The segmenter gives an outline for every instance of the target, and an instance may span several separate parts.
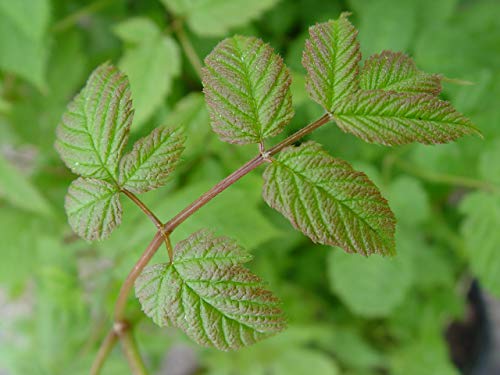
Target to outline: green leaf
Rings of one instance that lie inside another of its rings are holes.
[[[436,74],[428,74],[417,69],[416,65],[412,59],[403,53],[399,52],[384,51],[380,54],[377,54],[372,56],[365,62],[360,74],[360,88],[367,90],[372,90],[379,89],[402,92],[423,93],[438,95],[441,90],[441,76]]]
[[[180,52],[177,44],[173,38],[163,35],[160,30],[152,21],[142,18],[133,18],[117,25],[114,32],[122,39],[130,44],[126,49],[119,63],[120,68],[126,73],[129,78],[135,110],[134,127],[140,127],[160,108],[171,91],[173,79],[179,75],[181,66]]]
[[[471,121],[455,110],[450,103],[440,100],[431,95],[423,94],[414,95],[407,93],[401,93],[379,90],[363,90],[344,98],[339,104],[332,117],[343,131],[353,134],[367,142],[383,144],[389,146],[418,142],[426,144],[434,144],[450,142],[468,134],[480,134]]]
[[[361,55],[357,39],[357,31],[347,18],[348,13],[342,13],[339,19],[315,25],[309,28],[310,39],[306,40],[302,62],[307,71],[306,80],[306,87],[311,98],[320,104],[329,112],[333,112],[340,99],[347,95],[355,92],[359,89],[358,76]]]
[[[367,258],[356,255],[349,255],[339,251],[328,254],[328,273],[331,288],[354,313],[369,318],[384,317],[389,315],[404,299],[412,281],[411,263],[403,261],[399,255],[393,258],[384,258],[378,255]]]
[[[466,215],[461,227],[461,232],[465,241],[465,246],[470,266],[475,276],[477,276],[482,286],[495,296],[500,297],[500,258],[498,255],[498,245],[500,242],[500,210],[500,196],[495,194],[488,194],[480,192],[476,192],[469,195],[461,202],[460,207],[461,212]]]
[[[166,128],[156,128],[147,136],[137,141],[134,145],[132,151],[124,156],[120,162],[119,186],[135,193],[142,193],[165,185],[170,174],[176,167],[183,150],[183,140],[185,139],[172,129]]]
[[[257,18],[280,0],[252,0],[254,1],[241,0],[162,0],[168,10],[179,16],[187,20],[187,23],[192,31],[204,37],[222,36],[235,27],[242,26]]]
[[[4,197],[7,201],[17,207],[46,216],[52,214],[52,208],[46,199],[36,187],[31,182],[28,178],[24,176],[1,155],[0,156],[0,197]]]
[[[2,0],[0,3],[0,68],[14,73],[26,79],[41,89],[45,88],[46,80],[45,76],[49,53],[50,49],[48,43],[47,30],[50,19],[50,4],[48,0],[20,0],[14,1]]]
[[[298,147],[288,147],[281,152],[278,158],[271,163],[264,172],[264,181],[263,196],[266,202],[289,219],[293,226],[301,231],[317,243],[341,247],[348,252],[360,253],[366,255],[377,253],[386,255],[394,253],[394,233],[395,219],[386,201],[375,186],[364,173],[355,171],[347,162],[332,157],[315,142],[307,142]]]
[[[500,138],[497,138],[482,153],[480,157],[478,169],[479,169],[479,173],[484,180],[490,181],[495,184],[500,192],[500,162],[499,164],[500,156]]]
[[[65,208],[68,216],[70,227],[81,237],[87,240],[99,240],[108,237],[115,228],[121,223],[122,209],[119,197],[119,190],[114,186],[105,181],[94,179],[80,177],[72,182],[68,189],[65,201]]]
[[[215,237],[205,229],[195,233],[185,240],[178,243],[175,248],[173,262],[169,264],[159,264],[147,267],[136,281],[136,293],[146,314],[159,326],[170,325],[178,327],[199,344],[225,350],[235,349],[252,344],[283,329],[285,325],[278,299],[264,289],[261,280],[240,265],[250,260],[251,256],[247,253],[232,240],[224,237]]]
[[[100,66],[93,72],[84,88],[68,106],[57,129],[56,148],[65,164],[75,173],[87,177],[114,179],[117,177],[117,169],[122,152],[128,138],[133,115],[128,79],[114,67],[107,63]]]
[[[235,36],[224,40],[218,44],[205,60],[206,66],[202,72],[205,97],[208,105],[213,130],[218,134],[223,141],[240,144],[261,142],[266,138],[280,133],[293,117],[293,112],[290,88],[291,80],[290,74],[281,57],[274,53],[273,49],[259,39],[252,37]]]

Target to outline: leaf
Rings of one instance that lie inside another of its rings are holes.
[[[280,0],[255,0],[251,1],[243,0],[193,0],[189,1],[181,0],[162,0],[167,9],[179,16],[186,19],[191,30],[202,37],[211,37],[222,36],[229,32],[233,28],[244,25],[256,18],[276,4]]]
[[[5,1],[0,1],[0,68],[14,73],[27,80],[41,89],[45,89],[46,81],[45,77],[49,54],[48,32],[47,31],[50,20],[50,4],[48,0],[29,0]]]
[[[441,76],[436,74],[428,74],[417,69],[413,60],[403,53],[399,52],[383,51],[382,53],[371,56],[365,63],[361,71],[359,79],[361,89],[370,90],[380,89],[400,92],[423,93],[438,95],[441,90]]]
[[[261,280],[240,265],[250,260],[251,256],[247,253],[232,240],[224,237],[215,237],[206,230],[200,230],[175,246],[173,264],[159,264],[147,267],[136,281],[136,293],[146,314],[159,326],[170,325],[181,328],[190,337],[201,345],[214,347],[221,350],[231,350],[252,344],[283,329],[285,324],[282,314],[278,306],[279,302],[271,293],[263,289]]]
[[[173,79],[180,74],[181,62],[179,47],[173,38],[163,35],[158,27],[150,19],[140,18],[133,18],[117,25],[114,32],[122,39],[130,44],[126,49],[119,63],[119,67],[129,76],[135,110],[134,127],[140,127],[160,108],[171,91]]]
[[[353,312],[363,317],[372,318],[388,316],[397,307],[402,303],[411,285],[412,280],[411,263],[403,261],[399,255],[393,258],[384,258],[377,255],[367,258],[356,255],[348,255],[340,251],[329,253],[328,262],[328,274],[330,281],[330,287]]]
[[[301,231],[317,243],[341,247],[348,252],[360,253],[366,255],[377,253],[386,255],[394,253],[394,233],[395,219],[386,201],[375,186],[364,173],[355,171],[348,163],[332,157],[315,142],[307,142],[298,147],[288,147],[281,152],[278,158],[269,165],[264,173],[263,197],[267,203],[288,218],[294,227]]]
[[[119,186],[135,193],[142,193],[165,185],[170,174],[176,167],[184,147],[183,142],[184,138],[172,129],[166,128],[156,128],[147,136],[139,140],[135,143],[131,152],[125,155],[120,162]]]
[[[65,201],[65,208],[68,216],[70,227],[81,237],[87,240],[100,240],[108,237],[115,228],[121,223],[122,209],[119,197],[119,190],[114,186],[105,181],[94,179],[80,177],[72,182],[68,189]]]
[[[291,81],[289,70],[285,66],[281,57],[274,53],[273,49],[259,39],[252,37],[235,36],[224,40],[218,44],[205,60],[206,67],[202,70],[202,75],[205,97],[207,102],[213,130],[218,134],[223,141],[242,144],[262,142],[265,138],[276,135],[282,131],[284,126],[290,122],[294,114],[292,106],[290,87]]]
[[[0,196],[2,196],[14,206],[45,216],[50,216],[53,211],[48,201],[34,185],[13,166],[9,164],[1,154],[0,156]]]
[[[117,176],[117,168],[124,147],[127,142],[133,115],[128,79],[112,65],[105,63],[97,68],[92,74],[83,90],[78,94],[68,106],[56,131],[57,137],[55,146],[65,164],[75,173],[85,177],[104,178],[114,180]]]
[[[446,143],[455,140],[464,135],[473,134],[480,134],[471,121],[454,109],[450,103],[438,99],[431,95],[424,94],[414,95],[406,93],[399,93],[380,90],[363,90],[344,98],[339,104],[334,113],[333,118],[339,127],[344,131],[353,134],[367,142],[391,146],[417,142],[428,144]]]
[[[498,257],[498,243],[500,243],[500,232],[498,229],[500,226],[500,196],[497,194],[488,194],[481,192],[477,192],[468,195],[460,204],[460,211],[466,216],[461,226],[461,232],[465,242],[465,249],[473,274],[479,279],[481,286],[497,297],[500,297],[500,257]]]
[[[348,13],[342,13],[339,19],[315,25],[309,28],[310,38],[306,40],[302,63],[307,70],[306,81],[306,87],[311,98],[320,104],[326,111],[333,112],[340,99],[349,94],[356,92],[360,88],[357,78],[359,70],[359,63],[361,56],[357,39],[357,31],[347,18]]]

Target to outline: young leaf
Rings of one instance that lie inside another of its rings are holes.
[[[333,118],[342,130],[353,134],[367,142],[383,144],[389,146],[418,142],[426,144],[434,144],[450,142],[464,135],[475,133],[480,134],[471,121],[454,109],[450,103],[438,99],[432,95],[424,94],[415,95],[407,93],[401,93],[379,90],[362,90],[343,99],[336,108]]]
[[[72,182],[68,189],[65,202],[65,207],[68,217],[70,226],[78,235],[87,240],[99,240],[108,237],[111,232],[121,223],[122,209],[119,197],[119,192],[117,188],[105,181],[89,178],[82,178],[80,177]]]
[[[117,167],[124,147],[128,139],[133,114],[128,78],[111,65],[106,63],[97,68],[90,77],[85,87],[68,106],[57,129],[57,138],[55,146],[65,164],[75,173],[87,177],[111,179],[115,179],[117,175]]]
[[[194,340],[202,345],[215,347],[221,350],[235,349],[252,344],[283,329],[285,324],[281,311],[278,306],[279,302],[270,292],[263,289],[261,280],[241,265],[250,260],[251,256],[247,253],[232,240],[222,237],[217,238],[205,229],[193,234],[185,240],[178,243],[175,248],[173,262],[169,264],[159,264],[147,267],[136,281],[136,293],[146,314],[152,318],[155,323],[161,326],[170,325],[181,328]]]
[[[357,39],[357,31],[347,18],[348,13],[343,13],[338,20],[317,24],[309,28],[310,39],[306,40],[302,62],[307,71],[306,80],[306,87],[310,97],[324,107],[327,111],[332,112],[341,98],[360,89],[358,79],[359,63],[361,56]]]
[[[413,60],[403,53],[399,52],[383,51],[382,53],[371,56],[365,63],[360,74],[360,86],[362,89],[369,90],[381,89],[401,92],[424,93],[438,95],[441,90],[441,76],[436,74],[428,74],[417,69]]]
[[[227,39],[218,44],[205,60],[206,66],[203,70],[203,79],[204,91],[212,122],[213,129],[223,141],[242,144],[249,143],[258,143],[269,137],[280,133],[285,125],[289,123],[293,115],[290,87],[291,81],[290,74],[281,57],[274,53],[273,49],[259,39],[252,37],[235,36]]]
[[[386,201],[375,186],[364,173],[356,172],[348,163],[332,157],[322,149],[318,143],[307,142],[298,147],[289,147],[282,151],[277,159],[268,166],[264,173],[264,181],[263,196],[266,202],[289,219],[293,226],[318,243],[341,247],[348,252],[360,253],[366,255],[377,253],[386,255],[395,253],[394,244],[395,218]]]
[[[132,151],[124,156],[120,162],[119,184],[121,187],[136,193],[142,193],[163,186],[170,174],[175,168],[180,158],[183,148],[183,144],[184,138],[178,135],[177,131],[167,128],[156,128],[147,136],[137,141],[134,145]]]

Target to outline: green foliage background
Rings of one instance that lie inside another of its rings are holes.
[[[12,374],[86,374],[109,323],[114,301],[123,279],[155,231],[139,209],[124,201],[124,224],[107,240],[93,245],[78,239],[71,233],[63,209],[63,195],[74,176],[64,167],[53,147],[55,128],[66,105],[82,86],[90,71],[108,59],[129,74],[136,111],[131,138],[137,139],[158,125],[183,126],[188,140],[182,162],[169,186],[144,196],[161,220],[167,220],[209,187],[255,154],[254,148],[222,144],[210,130],[200,80],[187,58],[177,30],[180,24],[201,59],[224,37],[236,33],[259,36],[278,50],[293,71],[293,96],[296,116],[288,128],[288,133],[323,114],[319,106],[306,97],[301,54],[308,27],[349,10],[357,27],[364,56],[387,49],[410,53],[422,70],[444,74],[448,78],[442,95],[473,120],[485,136],[484,140],[469,137],[452,144],[437,146],[414,145],[390,148],[365,143],[329,124],[309,137],[325,143],[327,149],[365,171],[382,190],[398,218],[397,245],[398,256],[393,259],[348,255],[339,250],[314,245],[264,204],[260,196],[262,180],[258,173],[246,177],[191,218],[174,233],[174,242],[205,226],[236,239],[255,254],[251,269],[270,283],[269,288],[283,299],[291,328],[284,333],[249,348],[230,354],[199,348],[177,330],[158,329],[141,312],[137,302],[131,299],[129,311],[138,326],[137,337],[149,367],[165,373],[180,359],[171,355],[178,347],[194,351],[199,374],[229,375],[300,374],[388,374],[443,375],[458,373],[450,361],[443,332],[450,321],[465,317],[465,293],[472,277],[477,277],[486,291],[500,298],[500,257],[495,254],[500,240],[500,105],[500,2],[493,0],[252,0],[146,0],[142,1],[0,0],[0,368]],[[129,373],[118,349],[114,351],[103,373],[108,375]]]

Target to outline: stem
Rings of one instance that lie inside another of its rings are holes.
[[[133,193],[125,189],[120,190],[137,205],[149,218],[155,225],[159,230],[163,225],[161,222],[153,212]]]
[[[193,46],[184,29],[183,23],[179,20],[175,20],[172,26],[173,30],[179,41],[183,50],[187,57],[194,70],[201,80],[202,63]]]
[[[426,180],[437,183],[466,187],[467,188],[483,190],[489,192],[500,192],[500,186],[485,181],[467,177],[437,173],[419,168],[411,164],[398,159],[396,159],[393,163],[403,170],[409,173]]]
[[[113,348],[118,338],[118,336],[115,331],[110,331],[104,340],[100,347],[96,357],[93,363],[90,371],[90,375],[98,375],[100,372],[104,364],[107,357]]]
[[[306,135],[330,121],[330,115],[326,114],[317,120],[309,124],[268,150],[253,158],[214,186],[209,190],[181,211],[156,232],[156,233],[144,252],[131,270],[123,284],[116,302],[114,319],[116,325],[122,325],[125,327],[120,335],[121,340],[124,342],[124,349],[137,351],[135,345],[125,347],[125,345],[132,345],[132,343],[125,344],[131,339],[127,332],[128,325],[125,320],[125,310],[128,298],[136,280],[164,241],[166,235],[168,237],[180,224],[197,211],[230,186],[265,162],[267,158],[276,154],[286,147],[293,144]],[[140,371],[133,374],[143,374]],[[137,361],[133,363],[143,363]],[[138,367],[138,371],[142,368]]]
[[[100,9],[112,2],[112,0],[98,0],[86,6],[81,8],[75,12],[70,14],[53,25],[52,32],[57,33],[62,32],[69,28],[78,22],[80,18],[95,12]]]
[[[147,375],[147,371],[141,356],[138,349],[137,344],[129,329],[125,329],[120,336],[120,338],[124,353],[127,359],[133,375]]]
[[[127,277],[121,288],[115,307],[115,322],[120,322],[124,321],[126,303],[130,292],[134,285],[135,281],[145,267],[154,255],[163,241],[163,236],[161,231],[157,231],[155,235],[150,243]]]

